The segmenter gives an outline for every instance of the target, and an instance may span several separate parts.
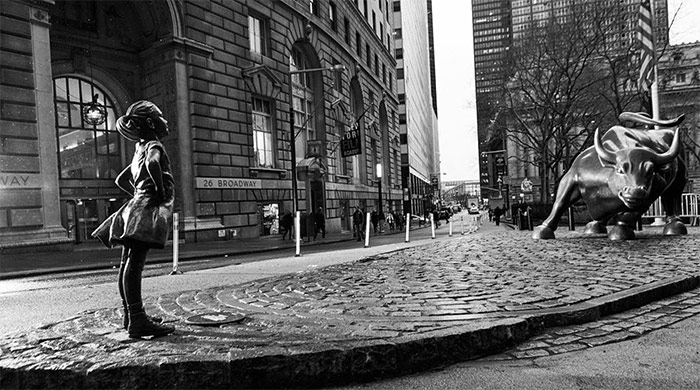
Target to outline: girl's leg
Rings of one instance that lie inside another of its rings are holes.
[[[124,290],[124,273],[127,261],[129,251],[127,246],[123,246],[122,251],[119,270],[118,279],[118,288],[122,303],[124,312],[123,319],[123,326],[126,331],[128,328],[129,320],[128,311],[128,307]]]
[[[128,305],[129,319],[128,330],[129,336],[135,338],[147,336],[161,336],[169,334],[173,332],[175,328],[171,326],[166,326],[154,323],[147,317],[143,307],[141,292],[141,285],[142,273],[148,251],[148,247],[140,245],[131,245],[126,264],[124,268],[124,281],[123,286],[126,299]]]

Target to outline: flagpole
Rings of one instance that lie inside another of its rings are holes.
[[[656,56],[656,43],[654,31],[654,23],[655,21],[654,16],[655,14],[654,9],[654,5],[655,1],[651,0],[649,5],[650,5],[651,20],[652,36],[653,60],[653,66],[654,80],[651,86],[651,93],[652,115],[653,119],[657,120],[661,120],[659,103],[658,86],[658,62]]]

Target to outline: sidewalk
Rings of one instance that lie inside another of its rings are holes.
[[[121,246],[110,249],[97,242],[74,245],[73,251],[57,252],[46,252],[11,254],[0,254],[0,280],[60,272],[65,272],[109,268],[120,265]],[[197,242],[180,243],[178,248],[179,252],[179,261],[199,259],[223,256],[241,255],[287,248],[294,251],[295,245],[293,240],[282,240],[280,236],[267,237],[251,239],[239,239],[223,241]],[[169,241],[164,249],[160,250],[156,249],[150,251],[148,257],[148,263],[166,263],[173,262],[173,243]],[[326,234],[326,237],[302,243],[302,248],[311,245],[320,245],[352,240],[352,233]]]
[[[531,240],[529,231],[519,231],[485,222],[481,233],[443,239],[420,246],[407,247],[341,264],[241,283],[164,294],[146,302],[148,311],[177,326],[175,334],[153,340],[131,340],[121,328],[121,313],[115,308],[96,310],[0,341],[0,388],[259,388],[328,386],[417,372],[433,367],[499,353],[531,338],[549,327],[585,323],[693,289],[700,285],[700,229],[692,228],[686,237],[662,237],[659,229],[645,228],[634,242],[611,242],[605,236],[588,237],[579,232],[557,231],[558,240]],[[209,315],[213,322],[235,315],[245,315],[244,320],[212,326],[193,325],[186,320],[194,315]],[[630,329],[641,324],[628,321]],[[197,277],[194,271],[182,277]]]

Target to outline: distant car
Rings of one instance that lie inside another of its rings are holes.
[[[462,211],[462,209],[460,205],[453,205],[452,208],[452,212],[454,213],[458,213]]]
[[[479,214],[479,210],[478,206],[474,205],[471,205],[469,208],[469,214]]]
[[[452,213],[451,208],[447,207],[444,207],[440,209],[438,218],[442,220],[448,220],[452,215]]]

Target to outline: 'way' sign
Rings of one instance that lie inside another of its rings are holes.
[[[0,189],[23,188],[42,188],[42,175],[38,174],[30,174],[8,173],[0,173]]]

